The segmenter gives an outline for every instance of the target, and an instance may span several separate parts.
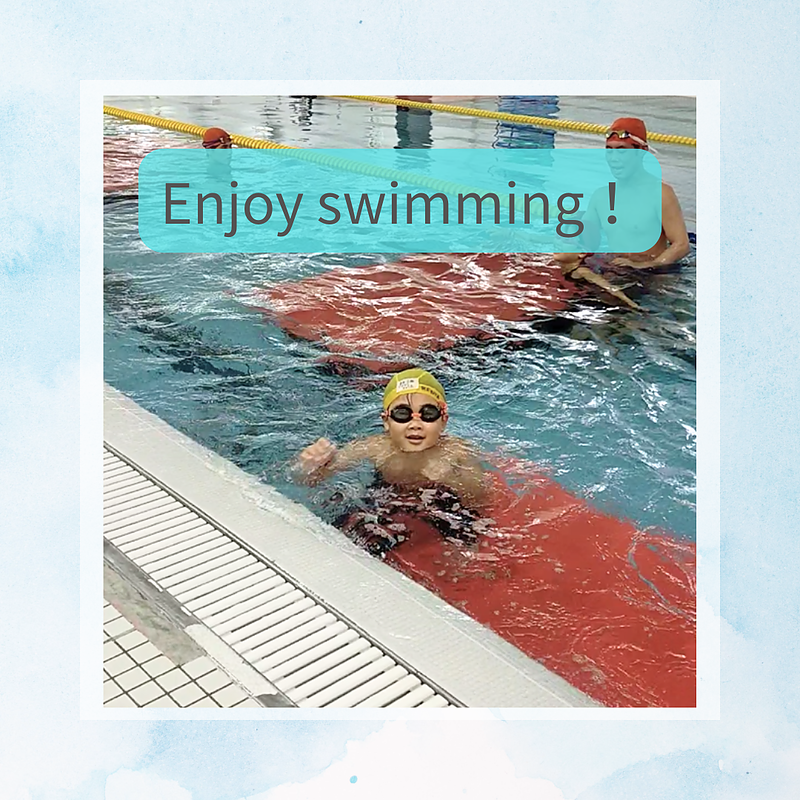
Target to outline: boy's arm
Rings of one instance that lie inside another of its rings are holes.
[[[376,457],[379,449],[381,436],[373,436],[351,442],[339,449],[327,439],[322,438],[302,451],[299,456],[296,463],[296,472],[300,481],[312,485],[326,479],[335,473],[348,469],[363,460]]]
[[[488,480],[478,459],[473,458],[457,464],[454,468],[454,489],[465,505],[475,510],[480,510],[488,503]]]

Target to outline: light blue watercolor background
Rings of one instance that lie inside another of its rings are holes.
[[[206,18],[197,4],[16,4],[4,13],[3,147],[0,151],[0,284],[2,295],[0,446],[3,548],[0,620],[0,768],[5,798],[103,798],[142,781],[166,781],[159,796],[198,800],[247,797],[291,781],[310,781],[369,735],[393,734],[384,722],[79,722],[79,706],[79,304],[79,79],[95,78],[383,78],[501,79],[541,75],[598,80],[636,78],[721,79],[722,129],[721,529],[722,533],[721,610],[721,721],[408,723],[408,733],[444,759],[485,764],[489,778],[502,753],[521,777],[548,780],[567,797],[581,800],[795,798],[800,780],[797,565],[798,361],[797,311],[793,299],[798,169],[790,143],[800,118],[794,96],[798,80],[798,8],[794,3],[734,4],[650,3],[646,15],[630,4],[525,6],[505,0],[467,10],[452,2],[419,5],[357,2],[344,6],[298,1],[287,7],[245,2],[212,8]],[[327,796],[338,797],[371,784],[346,777]],[[413,764],[397,752],[398,774],[414,774]]]

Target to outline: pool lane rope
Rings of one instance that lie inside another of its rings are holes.
[[[473,186],[468,186],[403,171],[394,170],[338,157],[305,151],[301,148],[270,142],[236,134],[229,134],[233,142],[241,148],[292,150],[292,157],[357,174],[402,181],[438,191],[454,194],[479,191]],[[109,115],[141,124],[202,137],[207,129],[206,127],[104,105],[104,113]],[[537,211],[541,210],[541,201],[532,202],[530,207]],[[508,206],[508,201],[502,196],[499,205],[505,210]]]
[[[454,193],[475,192],[475,188],[427,178],[422,179],[417,175],[375,167],[339,158],[312,153],[301,155],[302,148],[272,142],[234,134],[229,134],[236,146],[257,149],[293,150],[296,157],[359,174],[404,180],[439,191]],[[202,137],[208,128],[192,124],[104,105],[103,109],[105,114],[137,123]],[[455,110],[459,113],[474,113],[479,116],[497,117],[499,113],[461,107],[421,103],[396,99],[366,96],[348,96],[348,99],[358,99],[373,102],[389,102],[396,105]],[[599,125],[516,115],[500,114],[504,118],[513,118],[517,120],[541,120],[548,125],[555,123],[561,126],[588,126],[593,132],[606,134],[608,128]],[[649,138],[656,141],[679,140],[673,143],[696,145],[696,139],[648,133]],[[501,197],[501,207],[507,208],[507,201]]]
[[[202,137],[208,128],[155,116],[104,105],[103,108],[104,114],[151,126]],[[295,150],[299,148],[244,136],[234,134],[230,136],[236,146],[257,149],[276,149]]]
[[[493,119],[557,130],[566,130],[605,136],[609,130],[608,126],[591,123],[515,114],[467,107],[416,101],[380,96],[333,96],[339,98],[394,105],[409,108],[413,108]],[[648,141],[696,147],[696,138],[658,133],[648,131]]]

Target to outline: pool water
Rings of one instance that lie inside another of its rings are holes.
[[[392,564],[607,706],[694,706],[695,373],[695,271],[693,255],[678,272],[637,275],[636,297],[647,313],[629,313],[598,302],[551,303],[549,315],[512,322],[487,321],[480,340],[462,339],[449,349],[420,353],[416,363],[434,372],[446,388],[451,415],[447,431],[472,441],[498,469],[492,521],[475,546],[462,547],[425,529],[422,516],[407,517],[410,540],[386,556]],[[330,369],[322,345],[290,336],[252,298],[331,271],[390,264],[402,257],[381,255],[159,254],[146,248],[138,237],[137,162],[155,147],[197,147],[190,137],[105,118],[104,368],[106,380],[167,422],[331,522],[361,504],[373,475],[366,465],[311,489],[292,481],[291,464],[300,450],[323,435],[339,444],[379,431],[384,376]],[[295,145],[325,147],[598,147],[598,138],[436,113],[417,113],[332,98],[261,98],[106,98],[109,104]],[[608,124],[615,116],[641,115],[654,130],[694,136],[694,103],[683,98],[503,98],[435,98],[444,102]],[[660,147],[659,158],[665,179],[675,188],[691,231],[695,228],[694,152],[688,148]],[[502,276],[515,274],[521,260],[543,280],[543,256],[460,256],[452,270],[465,269],[478,288],[495,280],[498,258]],[[502,278],[503,298],[516,310],[534,295],[525,279],[523,290]],[[441,309],[428,310],[435,329]]]
[[[292,483],[288,464],[302,448],[323,435],[338,443],[380,431],[380,383],[343,378],[320,367],[318,345],[289,337],[241,300],[254,288],[315,275],[334,266],[360,266],[396,260],[394,256],[162,254],[149,251],[138,238],[136,201],[105,206],[105,380],[183,432],[331,520],[336,513],[326,501],[335,488],[356,496],[370,476],[363,469],[311,490]],[[691,540],[695,537],[695,271],[693,262],[679,273],[645,276],[644,316],[597,307],[574,310],[547,324],[506,323],[500,337],[487,342],[467,341],[450,350],[422,355],[418,364],[434,372],[447,389],[451,416],[449,431],[472,441],[484,452],[524,458],[544,467],[560,484],[608,513]],[[440,114],[410,116],[393,108],[326,98],[106,98],[109,104],[301,146],[352,147],[597,147],[599,138],[571,133],[547,133],[495,121]],[[636,108],[654,130],[694,135],[694,101],[680,98],[617,99],[577,98],[458,98],[457,103],[605,123]],[[675,187],[691,230],[694,224],[694,152],[687,148],[660,147],[659,156],[665,179]],[[105,118],[106,139],[160,142],[163,147],[190,144],[190,137]]]

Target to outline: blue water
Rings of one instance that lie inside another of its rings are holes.
[[[434,371],[449,392],[450,432],[471,440],[484,451],[524,457],[545,467],[567,488],[609,512],[692,539],[695,534],[695,269],[690,265],[678,274],[646,276],[645,316],[587,307],[543,327],[519,322],[505,327],[503,338],[487,343],[469,342],[450,351],[422,356],[419,364]],[[157,254],[144,247],[138,238],[135,201],[105,207],[105,380],[186,434],[329,518],[333,512],[323,504],[334,485],[309,490],[292,484],[287,465],[300,449],[323,435],[339,443],[380,430],[380,387],[325,373],[316,360],[324,352],[315,344],[291,339],[238,299],[256,286],[313,275],[333,266],[370,264],[387,260],[386,256]],[[542,143],[494,122],[434,114],[422,128],[400,124],[395,110],[321,98],[312,102],[312,117],[297,121],[297,101],[280,98],[221,99],[217,105],[196,100],[113,98],[111,104],[152,113],[156,100],[164,116],[206,124],[223,124],[234,132],[310,146],[550,146],[559,146],[558,132]],[[691,226],[694,209],[693,153],[682,148],[660,148],[664,177],[674,185]],[[649,98],[651,115],[662,120],[654,129],[692,135],[693,105],[676,98]],[[559,115],[559,98],[547,98],[546,114],[595,121],[604,112],[607,121],[626,112],[622,100],[608,100],[604,109],[571,97]],[[143,127],[106,119],[106,135],[153,135]],[[357,495],[365,473],[340,478],[335,485]],[[560,146],[598,146],[598,139],[570,134]],[[170,141],[187,141],[179,134],[160,134]],[[669,111],[677,114],[680,124],[670,124]],[[485,97],[471,104],[493,107]],[[501,102],[504,111],[520,98]]]

